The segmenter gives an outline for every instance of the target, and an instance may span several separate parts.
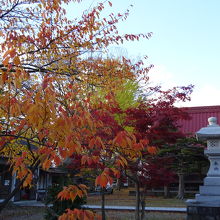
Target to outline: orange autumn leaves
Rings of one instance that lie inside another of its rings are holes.
[[[101,217],[91,211],[87,210],[83,210],[75,209],[73,210],[67,209],[65,213],[61,215],[58,219],[61,220],[75,220],[79,219],[86,220],[97,220],[101,219]],[[74,185],[69,185],[68,187],[64,187],[63,191],[60,192],[57,197],[62,200],[70,200],[74,201],[76,197],[83,197],[87,195],[87,186],[83,185],[84,184],[80,184],[76,186]]]
[[[69,200],[69,199],[73,201],[74,201],[77,196],[80,197],[86,196],[87,195],[87,191],[86,190],[88,189],[86,185],[82,184],[80,184],[76,186],[74,185],[70,185],[66,187],[64,187],[64,190],[59,193],[57,197],[62,200]]]
[[[60,220],[100,220],[102,219],[101,216],[98,215],[89,210],[82,210],[76,209],[72,210],[68,209],[67,208],[66,213],[65,213],[58,218]]]
[[[150,153],[154,153],[156,148],[148,146],[145,140],[137,141],[133,134],[122,130],[114,133],[107,123],[94,117],[91,113],[97,108],[101,108],[107,115],[115,102],[111,94],[119,84],[127,80],[134,80],[138,77],[146,75],[148,68],[144,68],[142,63],[133,65],[130,61],[125,58],[121,59],[108,58],[104,51],[111,44],[143,38],[148,38],[150,34],[119,36],[116,25],[119,21],[127,18],[128,10],[123,14],[114,15],[112,12],[108,18],[102,18],[101,13],[107,5],[112,6],[111,2],[100,3],[90,11],[85,13],[76,21],[67,18],[62,3],[69,3],[71,0],[38,1],[20,2],[12,0],[0,0],[2,8],[0,12],[0,51],[2,58],[0,66],[0,157],[7,157],[13,171],[23,182],[24,187],[31,186],[34,170],[38,167],[47,171],[51,167],[61,165],[74,154],[81,156],[80,163],[81,168],[85,168],[98,165],[101,171],[96,179],[96,185],[104,187],[115,178],[120,178],[120,169],[127,166],[127,157],[134,159],[141,156],[141,151],[146,148]],[[82,185],[71,185],[63,190],[58,197],[62,199],[73,199],[86,195],[86,187]],[[80,211],[75,209],[67,211],[60,219],[92,219],[96,217],[89,211]],[[106,90],[107,94],[106,99],[94,104],[90,99],[100,87]],[[91,53],[100,53],[101,50],[103,57],[91,56]],[[109,134],[108,139],[104,138],[100,133]]]

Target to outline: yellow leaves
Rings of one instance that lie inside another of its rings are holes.
[[[51,130],[51,126],[55,117],[56,117],[55,112],[54,104],[52,103],[53,99],[53,95],[51,95],[51,101],[48,93],[47,95],[47,91],[43,92],[42,90],[37,90],[39,91],[35,93],[37,94],[32,94],[32,97],[27,97],[27,101],[24,100],[23,103],[22,108],[22,112],[26,112],[26,119],[31,126],[38,131],[47,128]]]
[[[30,103],[28,110],[26,111],[27,115],[26,118],[29,123],[30,124],[35,128],[39,129],[40,131],[42,124],[42,118],[41,116],[43,112],[42,113],[43,108],[43,104],[37,103],[32,103],[31,105]]]
[[[20,59],[18,56],[15,56],[13,60],[13,63],[17,66],[21,64]]]

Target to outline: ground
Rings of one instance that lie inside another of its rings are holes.
[[[135,206],[135,196],[129,196],[129,191],[132,190],[128,188],[127,190],[126,188],[119,191],[114,191],[114,193],[109,195],[106,195],[106,205],[111,205],[118,206],[116,205],[125,206]],[[155,196],[148,196],[146,199],[146,206],[153,207],[186,207],[186,205],[184,200],[178,200],[174,198],[166,198]],[[101,205],[101,196],[99,195],[89,195],[87,201],[88,204],[93,205]]]
[[[2,214],[1,212],[0,220],[43,220],[44,212],[44,208],[40,207],[25,207],[11,206],[10,204],[10,206],[3,210]]]
[[[0,218],[0,220],[44,220],[44,210],[43,208],[35,207],[14,207],[12,208],[6,209],[2,214]],[[149,220],[185,220],[185,214],[177,213],[163,213],[149,212],[151,213],[146,213],[146,219]],[[133,220],[134,218],[134,213],[132,212],[112,211],[107,211],[106,213],[107,219],[112,220]]]
[[[19,207],[11,205],[1,213],[0,220],[44,220],[44,207]],[[124,190],[114,192],[113,195],[106,195],[106,205],[135,206],[135,196],[128,196],[128,189],[122,189]],[[165,199],[162,197],[151,197],[147,197],[146,206],[157,207],[186,207],[184,201],[175,199],[173,198]],[[146,212],[146,219],[151,220],[184,220],[187,215],[184,213],[166,213],[150,212]],[[134,220],[134,212],[114,211],[107,211],[106,213],[107,219],[112,220]],[[88,198],[87,204],[94,205],[101,205],[101,199],[100,195],[89,195]]]

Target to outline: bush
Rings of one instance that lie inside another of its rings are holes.
[[[48,220],[57,220],[59,216],[63,214],[67,208],[71,209],[78,208],[76,209],[81,209],[81,206],[86,203],[86,197],[82,198],[81,198],[77,196],[75,200],[73,202],[70,200],[64,200],[62,201],[57,199],[57,196],[59,192],[63,190],[63,186],[61,185],[56,184],[48,188],[48,191],[47,196],[45,202],[46,205],[52,204],[52,207],[48,207],[46,210],[45,219]]]

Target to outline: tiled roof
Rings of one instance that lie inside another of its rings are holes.
[[[183,133],[187,134],[191,134],[194,135],[200,128],[205,127],[208,125],[208,121],[207,121],[209,117],[217,117],[218,121],[218,124],[220,124],[220,106],[201,106],[197,107],[187,107],[183,109],[188,112],[191,117],[191,119],[189,120],[180,120],[179,123],[181,127],[180,129]]]

